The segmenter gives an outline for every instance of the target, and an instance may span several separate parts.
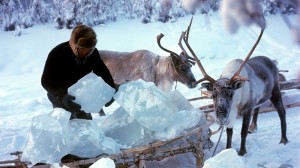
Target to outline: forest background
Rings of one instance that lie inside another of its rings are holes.
[[[15,31],[15,35],[19,36],[22,35],[22,29],[26,29],[37,24],[50,23],[55,23],[57,29],[61,29],[65,28],[70,29],[79,24],[85,24],[91,26],[95,26],[112,22],[114,22],[121,18],[130,19],[140,19],[142,23],[161,22],[176,22],[178,18],[183,17],[189,14],[199,14],[199,13],[207,15],[219,10],[221,4],[221,0],[0,0],[0,28],[5,31]],[[276,14],[293,15],[298,13],[297,7],[299,6],[299,0],[256,0],[261,2],[264,15],[272,15]]]

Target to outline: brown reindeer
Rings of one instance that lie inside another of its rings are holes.
[[[152,82],[160,89],[164,91],[170,91],[175,81],[178,81],[184,84],[189,88],[194,88],[197,86],[195,78],[191,70],[191,68],[195,63],[193,58],[189,56],[184,52],[178,54],[163,47],[160,42],[161,38],[165,35],[161,34],[157,36],[157,42],[160,48],[170,54],[170,56],[161,56],[147,50],[139,50],[132,52],[121,52],[113,51],[99,50],[100,56],[103,61],[108,68],[117,86],[133,80],[142,79],[148,82]],[[105,114],[102,108],[99,115],[105,115]]]
[[[194,59],[186,54],[184,53],[178,54],[165,48],[161,46],[160,41],[163,36],[161,33],[157,38],[157,40],[159,47],[170,54],[170,56],[161,56],[147,50],[139,50],[132,52],[119,52],[113,51],[99,50],[100,55],[106,66],[107,66],[111,73],[115,83],[118,85],[131,81],[142,79],[148,82],[152,82],[160,89],[164,91],[171,91],[174,82],[178,81],[184,84],[189,88],[194,88],[197,86],[195,78],[191,70],[191,68],[194,63]]]

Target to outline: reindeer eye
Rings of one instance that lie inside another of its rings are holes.
[[[217,96],[217,95],[216,91],[213,91],[212,94],[212,98],[216,98]]]
[[[233,96],[233,91],[229,90],[228,91],[227,89],[226,94],[229,98],[232,98]]]
[[[187,69],[181,66],[179,68],[180,71],[185,72],[186,70]]]

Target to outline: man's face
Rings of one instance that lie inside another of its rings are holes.
[[[76,56],[81,58],[86,57],[92,54],[95,48],[94,47],[92,48],[87,48],[81,47],[77,45],[76,46]]]

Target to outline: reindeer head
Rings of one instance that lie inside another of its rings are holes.
[[[161,38],[165,35],[161,34],[157,36],[157,42],[160,48],[165,51],[169,53],[171,57],[174,70],[174,79],[184,84],[189,88],[195,88],[197,85],[196,80],[191,70],[192,65],[196,64],[195,63],[193,58],[187,55],[185,51],[182,51],[178,56],[178,54],[163,47],[160,42]]]
[[[231,105],[233,101],[233,97],[235,93],[235,91],[243,86],[245,82],[245,80],[239,80],[231,81],[230,79],[226,78],[219,78],[219,79],[214,82],[216,83],[202,83],[201,85],[209,91],[211,91],[212,98],[214,103],[214,106],[216,114],[216,122],[220,125],[228,125],[230,122],[229,118],[230,110]]]
[[[226,78],[222,78],[222,77],[217,80],[215,80],[207,74],[202,65],[200,61],[190,46],[188,42],[188,36],[191,24],[192,24],[192,18],[190,24],[188,27],[187,31],[186,31],[182,33],[182,37],[187,47],[193,56],[202,73],[204,77],[195,83],[200,83],[204,81],[208,81],[208,83],[202,83],[202,87],[205,87],[207,90],[212,92],[212,96],[214,104],[214,106],[216,114],[216,122],[220,125],[227,125],[230,123],[229,118],[230,112],[230,108],[233,101],[233,97],[236,90],[242,87],[244,84],[248,79],[243,77],[239,75],[243,67],[246,63],[247,61],[250,57],[260,40],[264,30],[264,28],[263,27],[258,38],[256,42],[236,72],[231,79]]]

